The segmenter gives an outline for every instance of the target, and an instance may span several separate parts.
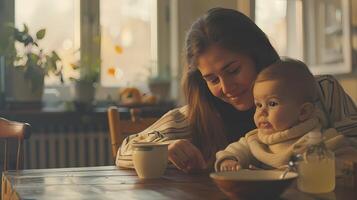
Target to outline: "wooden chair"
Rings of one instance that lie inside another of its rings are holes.
[[[6,140],[5,141],[4,162],[4,166],[3,171],[7,171],[9,166],[8,165],[9,160],[8,151],[8,140],[11,139],[17,139],[18,144],[17,145],[16,171],[23,168],[23,140],[29,138],[31,129],[29,124],[12,121],[7,120],[3,118],[0,118],[0,139]]]
[[[115,162],[116,157],[118,149],[125,137],[131,134],[138,133],[142,131],[151,125],[156,121],[160,118],[144,118],[140,117],[141,110],[137,108],[134,108],[130,109],[130,117],[131,119],[124,120],[120,118],[120,116],[118,108],[114,106],[110,106],[107,111],[109,126],[109,132],[111,141],[113,161]]]

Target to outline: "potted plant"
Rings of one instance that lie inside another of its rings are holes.
[[[148,83],[151,93],[156,96],[159,102],[167,102],[171,100],[171,93],[170,95],[171,89],[171,82],[170,67],[168,66],[164,67],[166,68],[161,69],[161,71],[160,76],[156,75],[157,76],[150,76],[148,80]]]
[[[39,40],[43,40],[46,34],[46,29],[39,29],[34,36],[30,34],[28,26],[24,23],[22,31],[13,26],[9,26],[13,31],[13,36],[12,40],[15,41],[15,48],[12,48],[11,60],[13,60],[13,67],[11,71],[13,84],[12,95],[15,100],[20,101],[41,101],[43,93],[44,83],[44,77],[51,74],[59,77],[63,84],[62,67],[61,59],[55,51],[48,52],[39,46]]]
[[[99,80],[100,70],[100,61],[98,61],[90,62],[89,59],[85,58],[75,63],[72,63],[71,66],[73,70],[79,70],[80,72],[79,76],[78,78],[74,77],[70,77],[70,80],[74,82],[73,89],[75,103],[78,105],[90,106],[92,103],[94,99],[95,93],[95,88],[96,84]]]
[[[170,98],[171,84],[170,80],[162,78],[150,78],[148,82],[149,87],[152,94],[156,96],[159,102],[166,102],[171,100]]]

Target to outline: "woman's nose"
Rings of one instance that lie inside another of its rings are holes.
[[[227,95],[228,93],[228,95],[232,92],[235,87],[237,87],[234,82],[230,80],[225,78],[226,79],[221,79],[221,88],[223,93]]]

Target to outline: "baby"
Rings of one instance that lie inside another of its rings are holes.
[[[306,141],[307,133],[316,129],[320,131],[322,127],[326,127],[326,120],[324,116],[315,105],[318,98],[316,85],[314,77],[304,63],[300,61],[291,59],[284,59],[275,63],[263,70],[259,73],[254,84],[253,91],[256,109],[254,116],[254,121],[257,128],[249,132],[238,141],[231,144],[224,150],[217,152],[215,167],[216,171],[232,171],[253,166],[265,169],[284,168],[287,164],[290,158],[302,145],[301,144]],[[327,148],[334,151],[345,145],[347,141],[334,129],[326,129],[323,134]]]

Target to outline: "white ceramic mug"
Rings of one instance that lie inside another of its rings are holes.
[[[133,155],[133,162],[135,169],[137,173],[140,178],[158,178],[162,176],[167,166],[168,158],[168,144],[162,143],[153,143],[144,142],[140,143],[134,143],[133,146],[134,150]]]

